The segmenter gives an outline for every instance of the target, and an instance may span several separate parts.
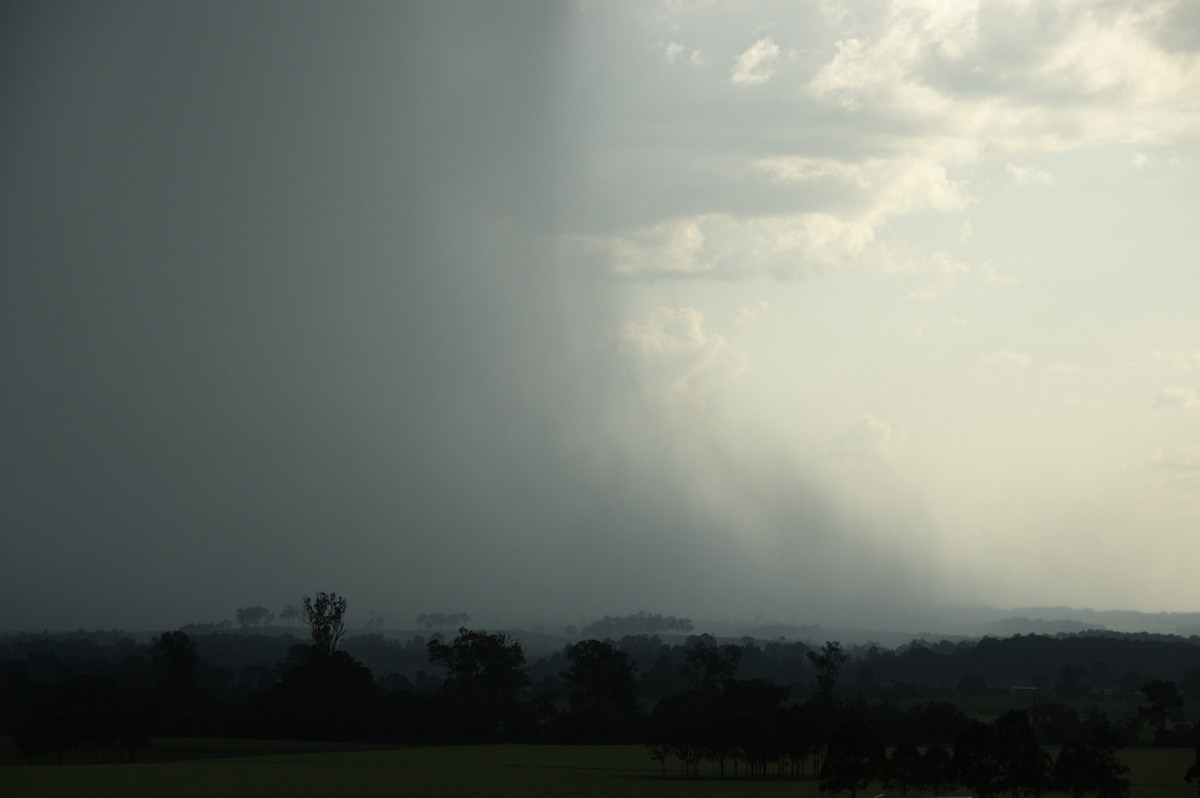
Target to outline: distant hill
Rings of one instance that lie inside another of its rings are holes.
[[[988,633],[1012,634],[1027,633],[1051,634],[1061,632],[1076,632],[1090,630],[1104,630],[1117,632],[1179,635],[1186,637],[1200,635],[1200,613],[1149,613],[1126,610],[1098,610],[1060,607],[1013,608],[1005,613],[1008,617],[998,618],[981,626],[992,629]]]
[[[762,640],[780,639],[816,642],[836,640],[854,644],[874,643],[887,647],[900,646],[914,639],[937,640],[954,640],[1034,634],[1042,635],[1079,634],[1091,631],[1188,637],[1200,636],[1200,613],[1149,613],[1127,610],[1100,610],[1060,607],[989,608],[962,608],[910,619],[903,628],[841,627],[799,622],[751,620],[699,620],[697,629],[732,638],[747,636]]]

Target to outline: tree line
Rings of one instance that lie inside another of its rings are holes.
[[[653,635],[582,639],[531,663],[521,642],[504,633],[459,628],[456,636],[389,642],[377,635],[346,636],[344,598],[319,592],[298,609],[310,639],[166,632],[144,647],[119,637],[99,646],[64,640],[58,648],[22,638],[0,645],[0,733],[11,733],[30,762],[134,760],[152,736],[210,736],[422,743],[538,742],[643,744],[664,775],[754,778],[819,778],[827,792],[856,792],[866,782],[889,781],[901,790],[961,784],[985,797],[995,792],[1055,789],[1120,798],[1122,777],[1114,752],[1124,744],[1196,745],[1197,729],[1184,720],[1185,694],[1172,679],[1143,675],[1137,716],[1115,719],[1102,712],[1103,700],[1082,711],[1054,698],[1055,683],[1069,685],[1077,668],[1068,660],[1035,705],[982,725],[945,700],[921,699],[918,686],[884,678],[938,658],[975,668],[978,664],[965,645],[916,643],[896,651],[779,641],[724,643],[702,634],[670,647]],[[1013,651],[1054,650],[1055,640],[983,640],[975,647],[1019,670],[1028,668]],[[980,686],[945,668],[954,694],[971,695]],[[997,670],[967,671],[984,679],[1023,681]],[[1176,658],[1165,675],[1190,673],[1187,657]],[[255,660],[237,670],[226,666],[238,650]],[[406,663],[404,673],[365,663],[374,660]],[[1085,675],[1103,674],[1098,660],[1085,667]],[[1050,744],[1062,748],[1053,762],[1043,752]],[[1161,641],[1107,641],[1141,646]],[[1063,663],[1061,653],[1037,665]]]

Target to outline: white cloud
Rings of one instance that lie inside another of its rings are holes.
[[[930,157],[874,158],[857,161],[796,156],[778,156],[756,160],[752,166],[770,181],[797,184],[809,183],[821,180],[832,180],[861,190],[864,203],[858,214],[878,224],[888,216],[931,210],[942,212],[951,212],[963,209],[971,200],[964,183],[949,179],[946,167]]]
[[[896,269],[921,259],[882,234],[895,216],[926,212],[953,213],[973,202],[973,188],[987,189],[970,167],[989,159],[1005,165],[1006,179],[1016,185],[1048,184],[1054,179],[1041,165],[1045,155],[1083,147],[1131,146],[1143,154],[1192,143],[1200,133],[1200,55],[1163,46],[1163,4],[1130,6],[1076,2],[1048,9],[1038,2],[985,3],[893,0],[882,14],[857,13],[854,3],[824,3],[825,24],[841,34],[832,55],[813,65],[799,97],[785,88],[777,76],[786,54],[774,37],[763,34],[733,60],[729,79],[735,85],[772,85],[759,98],[715,91],[705,96],[703,113],[688,93],[659,95],[660,105],[684,109],[689,127],[654,127],[672,134],[659,160],[652,150],[636,153],[645,165],[630,178],[629,191],[652,188],[660,164],[671,165],[661,176],[696,188],[688,199],[663,191],[671,207],[647,212],[646,229],[611,236],[609,269],[619,274],[667,274],[706,277],[762,273],[791,275],[814,264]],[[796,131],[790,120],[814,102],[862,111],[830,116],[823,134],[847,144],[832,147]],[[689,50],[675,24],[660,38],[664,61],[674,64],[703,60],[698,50]],[[655,240],[664,233],[658,225],[675,226],[703,236],[703,252]],[[1014,281],[982,266],[978,272],[990,286]],[[756,193],[750,184],[757,176],[775,185]],[[968,221],[959,229],[959,242],[974,241]],[[716,9],[709,20],[717,29],[728,20]],[[704,113],[712,125],[694,123]]]
[[[1159,447],[1151,450],[1135,462],[1136,466],[1144,468],[1166,469],[1175,471],[1200,472],[1200,445],[1195,444],[1177,446],[1169,450]]]
[[[766,83],[774,73],[782,51],[772,37],[768,36],[757,41],[735,59],[731,72],[731,81],[736,84],[759,84]]]
[[[709,214],[661,222],[652,227],[618,237],[568,236],[564,242],[612,273],[622,277],[700,276],[728,278],[755,275],[791,276],[821,267],[874,266],[886,270],[896,259],[875,242],[875,226],[865,221],[847,220],[835,214],[809,213],[796,215],[740,218],[725,214]]]
[[[1169,449],[1160,447],[1152,449],[1129,465],[1128,468],[1150,470],[1167,474],[1165,485],[1169,487],[1188,489],[1200,489],[1200,444],[1185,444]]]
[[[1173,387],[1168,387],[1161,390],[1154,396],[1153,407],[1162,410],[1200,410],[1200,395],[1196,390]]]
[[[999,364],[1021,368],[1028,368],[1031,364],[1031,357],[1027,354],[1003,350],[999,350],[979,361],[981,365]]]
[[[689,54],[687,47],[681,43],[676,41],[663,42],[663,61],[669,65],[686,62],[694,67],[705,64],[705,59],[700,49],[692,49]]]
[[[1200,369],[1200,350],[1185,351],[1177,350],[1166,351],[1160,350],[1155,350],[1149,354],[1152,359],[1163,362],[1172,370],[1188,373]]]
[[[983,263],[979,268],[983,281],[986,286],[993,287],[1008,285],[1015,285],[1020,283],[1019,277],[1007,276],[998,274],[994,267],[988,263]]]
[[[1042,3],[942,3],[930,2],[892,2],[880,33],[866,37],[859,32],[837,43],[837,52],[808,83],[813,94],[854,110],[868,105],[925,127],[930,137],[946,139],[945,157],[971,161],[986,151],[1005,153],[1035,153],[1120,143],[1162,145],[1193,138],[1200,129],[1200,61],[1193,52],[1168,50],[1158,43],[1164,3],[1108,6],[1081,2],[1055,6],[1051,16]],[[981,90],[961,92],[952,88],[966,82]],[[984,10],[989,16],[988,25],[978,24]]]
[[[831,448],[831,455],[838,457],[865,458],[883,458],[895,456],[907,439],[907,433],[902,430],[896,430],[889,424],[877,418],[870,413],[866,413],[855,423],[841,433],[835,440]]]
[[[748,368],[749,360],[747,355],[730,344],[725,336],[708,328],[703,313],[696,308],[660,306],[643,322],[628,322],[620,326],[615,336],[621,350],[636,357],[644,369],[645,385],[668,401],[682,401],[684,406],[700,411],[706,403],[707,393],[712,376],[736,377]]]
[[[706,238],[701,226],[706,221],[702,218],[663,221],[649,228],[637,231],[626,237],[599,237],[579,236],[571,240],[582,250],[598,257],[613,273],[624,276],[634,276],[656,274],[699,274],[711,271],[712,267],[706,257]]]
[[[933,281],[920,288],[910,292],[907,296],[912,299],[930,299],[942,296],[953,288],[957,283],[959,276],[968,273],[970,269],[970,265],[956,259],[944,252],[939,252],[934,255],[929,262],[927,268],[921,271],[931,271],[937,276]]]
[[[663,306],[657,309],[651,317],[642,323],[630,322],[621,326],[618,332],[618,339],[627,347],[645,354],[679,354],[712,352],[725,346],[725,339],[721,336],[708,333],[704,328],[704,316],[699,310],[692,308],[672,308]]]
[[[832,213],[811,213],[788,217],[774,217],[746,227],[758,230],[765,250],[772,256],[771,271],[784,274],[801,272],[813,266],[841,267],[886,262],[889,258],[875,242],[876,226],[866,221],[848,220]]]
[[[770,311],[770,304],[765,301],[760,301],[751,305],[740,308],[734,321],[735,328],[743,329],[752,325]]]
[[[1017,186],[1036,185],[1049,185],[1053,183],[1053,178],[1049,173],[1032,167],[1022,167],[1009,162],[1006,166],[1006,171],[1012,183]]]

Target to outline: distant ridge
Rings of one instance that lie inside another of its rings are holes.
[[[1200,613],[1152,613],[1129,610],[1094,610],[1089,608],[1047,607],[1003,608],[982,607],[954,609],[939,615],[934,614],[881,628],[868,626],[852,627],[814,623],[779,621],[700,620],[696,629],[732,637],[745,635],[759,639],[784,639],[817,642],[834,639],[850,643],[874,643],[891,647],[913,640],[958,640],[985,637],[1007,637],[1030,634],[1045,635],[1104,633],[1163,635],[1186,637],[1200,636]]]
[[[1029,607],[1010,610],[1013,615],[1025,616],[1017,620],[1049,622],[1063,624],[1078,623],[1084,628],[1078,629],[1065,628],[1059,631],[1083,631],[1089,629],[1099,629],[1119,632],[1136,633],[1142,632],[1186,636],[1200,635],[1200,612],[1180,613],[1150,613],[1128,610],[1098,610],[1061,607]],[[1025,633],[1036,631],[1028,628]]]

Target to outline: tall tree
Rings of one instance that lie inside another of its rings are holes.
[[[1074,798],[1082,798],[1086,795],[1094,795],[1098,798],[1128,798],[1131,785],[1127,776],[1128,768],[1118,760],[1114,748],[1099,741],[1084,743],[1077,738],[1072,738],[1063,745],[1054,763],[1052,784],[1055,790],[1069,793]]]
[[[267,691],[259,703],[261,732],[275,737],[316,740],[370,740],[380,738],[382,727],[382,687],[376,682],[368,668],[343,651],[332,651],[313,645],[297,644],[289,649],[287,661],[281,665],[281,679]]]
[[[683,672],[697,692],[708,694],[719,692],[725,683],[731,680],[736,672],[743,650],[735,645],[716,646],[701,641],[687,650],[686,663],[683,667]]]
[[[818,692],[827,699],[832,700],[835,693],[839,671],[847,658],[840,643],[836,641],[827,641],[819,651],[809,651],[805,654],[817,671]]]
[[[303,613],[303,620],[310,629],[314,647],[317,651],[327,654],[332,654],[345,631],[344,618],[347,605],[346,600],[335,593],[317,592],[315,599],[305,596],[302,601]]]
[[[427,646],[429,662],[446,668],[447,676],[439,694],[449,720],[457,724],[459,738],[471,741],[500,740],[511,735],[511,727],[517,719],[519,693],[530,684],[523,646],[505,634],[461,629],[451,645],[432,639]]]
[[[294,621],[300,618],[301,614],[300,609],[294,604],[287,604],[280,612],[279,616],[280,620],[286,622],[290,627]]]
[[[932,795],[943,795],[943,789],[953,783],[951,772],[952,753],[943,746],[933,746],[926,749],[923,755],[919,780],[920,784],[929,788]]]
[[[1152,725],[1158,730],[1162,730],[1166,728],[1168,721],[1182,721],[1184,700],[1174,682],[1161,680],[1156,678],[1142,686],[1141,692],[1149,703],[1148,707],[1139,708],[1139,718]]]
[[[735,754],[739,752],[752,777],[766,777],[769,763],[781,761],[785,753],[787,737],[781,705],[787,699],[790,689],[786,686],[769,684],[761,679],[731,680],[726,682],[715,715],[715,722],[728,728],[734,742],[732,749]]]
[[[523,645],[505,633],[491,633],[460,628],[457,638],[449,645],[433,639],[428,644],[429,660],[446,668],[449,678],[461,685],[493,693],[514,696],[531,682],[525,667],[526,663]]]
[[[875,782],[882,781],[885,775],[887,759],[883,741],[875,731],[859,721],[851,721],[840,728],[831,736],[821,771],[820,791],[824,793],[849,792],[851,798],[856,798],[858,791]]]
[[[1019,798],[1022,790],[1039,794],[1050,784],[1051,759],[1036,741],[1027,713],[1020,711],[1011,711],[999,717],[995,723],[995,735],[1000,772],[997,788],[1010,790],[1012,798]]]
[[[999,750],[994,731],[990,726],[976,720],[970,723],[956,739],[951,762],[951,772],[955,781],[970,788],[981,798],[990,798],[995,792],[1002,778],[1002,766],[999,760]]]
[[[636,669],[630,656],[606,641],[584,640],[569,646],[565,652],[572,665],[560,675],[570,692],[572,703],[594,702],[611,705],[623,713],[632,713],[636,708]]]
[[[584,640],[567,647],[565,654],[572,663],[571,667],[560,675],[568,689],[571,709],[567,722],[569,737],[580,742],[617,742],[631,738],[634,732],[637,709],[635,667],[630,656],[606,641]]]
[[[901,795],[907,795],[909,789],[922,781],[924,763],[921,753],[917,747],[909,742],[899,744],[893,749],[889,763],[889,780],[898,788]]]
[[[177,630],[172,632],[164,632],[153,641],[149,651],[150,657],[164,682],[176,684],[186,684],[193,681],[199,662],[195,644],[186,633]]]
[[[251,607],[241,608],[236,611],[236,621],[244,628],[251,626],[270,625],[274,619],[274,615],[265,607],[260,605]]]

